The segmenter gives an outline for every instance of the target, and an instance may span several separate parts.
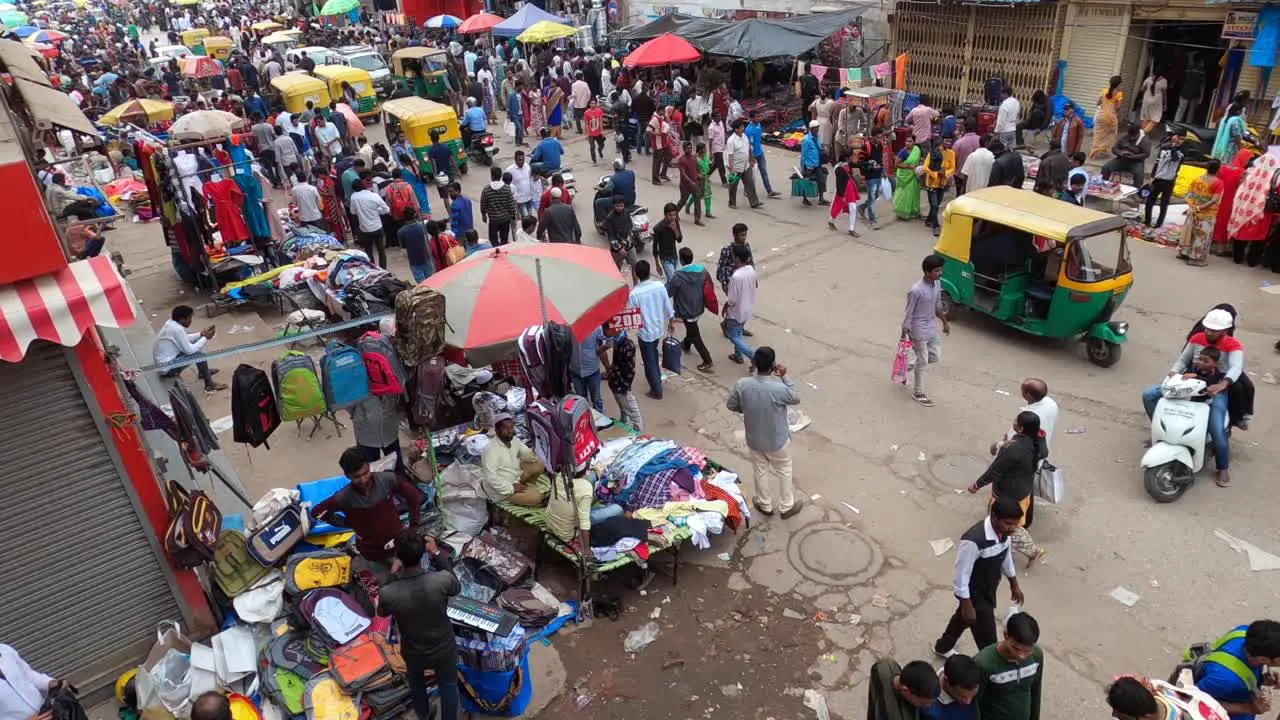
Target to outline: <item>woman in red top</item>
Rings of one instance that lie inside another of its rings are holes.
[[[1231,251],[1227,220],[1231,217],[1234,205],[1235,195],[1248,165],[1254,154],[1247,150],[1241,150],[1229,164],[1222,164],[1218,176],[1222,184],[1222,199],[1220,203],[1218,215],[1219,221],[1215,224],[1212,240],[1211,253],[1217,255],[1226,255]]]
[[[1233,255],[1237,262],[1246,260],[1253,267],[1263,260],[1263,253],[1275,216],[1265,208],[1275,175],[1280,168],[1280,160],[1269,154],[1264,154],[1255,159],[1248,167],[1236,193],[1232,213],[1228,216],[1228,236],[1232,241]],[[1280,273],[1280,258],[1267,257],[1268,265]]]

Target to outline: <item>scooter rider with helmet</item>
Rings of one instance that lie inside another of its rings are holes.
[[[621,158],[616,158],[613,163],[613,174],[608,178],[612,185],[612,190],[611,194],[596,198],[593,202],[593,210],[596,224],[605,218],[612,209],[614,196],[621,196],[625,202],[626,207],[630,208],[636,204],[636,176],[633,170],[628,169]]]
[[[472,139],[474,135],[487,132],[487,117],[482,107],[479,107],[474,97],[467,97],[466,102],[467,108],[460,121],[463,146],[466,152],[470,152]]]
[[[1217,471],[1216,485],[1226,487],[1230,485],[1229,468],[1230,458],[1229,437],[1227,427],[1229,413],[1227,389],[1240,378],[1244,364],[1244,349],[1242,343],[1226,332],[1235,324],[1231,314],[1225,310],[1213,309],[1202,320],[1204,330],[1190,337],[1170,372],[1170,376],[1183,374],[1194,368],[1201,350],[1207,347],[1216,347],[1221,355],[1220,365],[1226,374],[1223,380],[1207,387],[1205,392],[1211,399],[1208,431],[1214,442]],[[1161,385],[1157,384],[1145,390],[1142,395],[1144,407],[1149,418],[1153,417],[1157,404],[1162,396]]]

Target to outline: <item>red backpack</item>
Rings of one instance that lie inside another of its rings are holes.
[[[557,419],[561,436],[566,443],[566,453],[565,462],[571,465],[568,469],[575,474],[585,471],[592,458],[602,447],[595,429],[590,401],[583,397],[575,395],[567,395],[561,399],[557,407]]]
[[[378,332],[370,331],[361,336],[356,346],[361,355],[368,372],[370,391],[373,396],[402,395],[405,391],[408,375],[407,370],[401,361],[391,343]]]
[[[406,181],[398,180],[390,183],[385,187],[386,200],[391,212],[391,217],[395,220],[405,220],[404,210],[410,207],[416,207],[416,196],[412,187]]]

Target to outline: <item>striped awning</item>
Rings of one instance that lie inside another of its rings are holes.
[[[101,256],[76,262],[56,272],[0,287],[0,361],[17,362],[22,359],[31,343],[38,339],[69,346],[76,345],[88,329],[98,325],[116,328],[126,327],[135,320],[135,312],[124,285],[124,280],[109,257]]]

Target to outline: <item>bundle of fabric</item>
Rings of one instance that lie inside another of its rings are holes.
[[[366,274],[348,283],[342,290],[343,309],[352,317],[362,317],[395,311],[395,297],[412,286],[388,271],[379,271]]]
[[[342,253],[337,257],[331,260],[326,279],[327,287],[337,290],[341,290],[357,280],[371,274],[387,272],[371,262],[367,255],[360,251],[351,250]]]
[[[328,251],[340,251],[346,248],[333,235],[317,232],[307,226],[302,226],[293,233],[287,236],[281,245],[281,250],[285,256],[292,260],[300,260],[306,257]]]

